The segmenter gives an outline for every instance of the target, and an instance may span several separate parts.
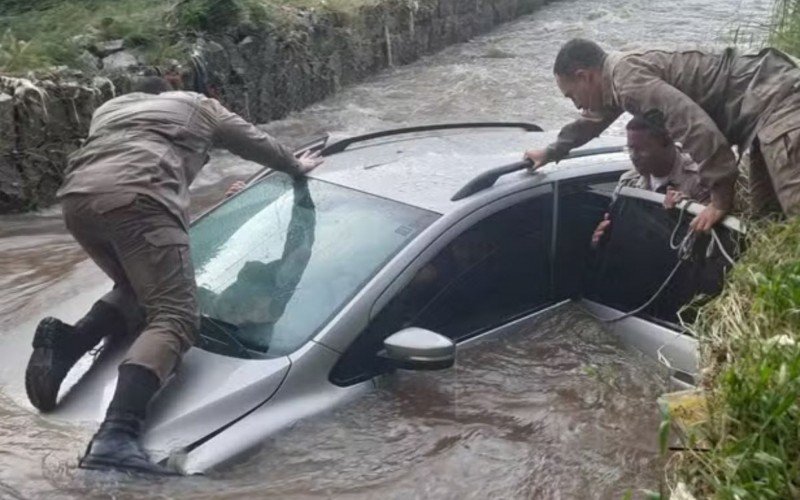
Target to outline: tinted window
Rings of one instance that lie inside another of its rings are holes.
[[[611,215],[612,222],[609,237],[597,253],[597,270],[587,288],[587,298],[626,312],[641,306],[657,291],[677,262],[677,253],[669,245],[670,237],[678,222],[679,210],[665,210],[659,203],[621,195],[614,205]],[[672,323],[678,323],[678,311],[698,294],[717,295],[721,289],[725,271],[729,265],[718,250],[709,257],[705,255],[708,243],[708,236],[700,236],[696,242],[691,260],[683,264],[668,286],[652,305],[643,311],[644,316]],[[734,255],[738,239],[737,234],[719,225],[717,231],[730,255]],[[679,242],[686,233],[691,216],[686,215],[676,235]]]
[[[397,294],[376,316],[367,328],[348,350],[332,374],[332,381],[342,384],[353,383],[371,377],[380,371],[374,359],[387,336],[409,326],[423,327],[460,341],[532,312],[551,302],[550,265],[549,261],[552,217],[552,195],[548,187],[545,193],[485,218],[458,236],[418,271],[408,285]]]
[[[554,266],[554,276],[555,296],[559,299],[575,298],[581,296],[584,288],[595,266],[594,255],[590,242],[592,233],[605,214],[609,211],[614,191],[621,173],[617,172],[577,180],[558,183],[559,203],[557,237],[557,248]]]
[[[322,326],[397,252],[439,216],[426,211],[313,179],[296,181],[283,174],[273,174],[226,203],[193,226],[191,231],[200,309],[203,316],[200,347],[234,356],[248,357],[254,353],[268,357],[287,354],[301,346]]]

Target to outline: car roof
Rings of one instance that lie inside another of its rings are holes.
[[[524,172],[517,172],[501,177],[494,186],[464,200],[450,201],[454,193],[476,176],[493,168],[520,161],[526,149],[543,148],[555,140],[557,131],[529,131],[511,128],[470,128],[399,134],[355,143],[343,151],[326,156],[325,163],[310,175],[315,178],[392,200],[444,214],[455,210],[476,198],[491,199],[527,184],[533,185],[578,176],[630,168],[628,157],[622,153],[603,154],[567,160],[546,166],[534,175]],[[625,139],[620,137],[606,137],[593,140],[581,149],[608,146],[623,146]]]

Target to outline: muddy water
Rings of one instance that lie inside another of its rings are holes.
[[[463,350],[454,370],[430,373],[403,373],[380,380],[378,389],[355,403],[298,424],[265,443],[259,451],[205,477],[146,482],[113,474],[102,476],[73,469],[80,446],[72,441],[88,438],[88,430],[50,425],[2,399],[4,429],[0,435],[4,450],[0,455],[0,478],[7,486],[0,493],[72,498],[78,496],[128,498],[144,495],[159,497],[230,498],[258,496],[281,498],[376,498],[510,498],[574,497],[619,498],[629,489],[658,486],[660,464],[654,433],[660,422],[653,401],[664,389],[664,371],[649,361],[621,347],[593,321],[572,307],[546,315],[531,327],[500,339],[491,339]]]
[[[78,473],[73,466],[93,429],[56,424],[38,416],[24,399],[19,372],[0,366],[0,498],[156,497],[231,498],[242,496],[305,498],[429,497],[434,498],[618,498],[629,488],[658,488],[659,474],[655,434],[659,421],[653,398],[664,388],[658,368],[615,344],[598,325],[571,309],[545,317],[533,330],[466,350],[454,371],[430,374],[404,374],[382,381],[381,389],[324,417],[309,420],[265,443],[261,450],[208,477],[162,481],[136,481],[117,476],[99,477]],[[326,130],[337,136],[409,124],[485,120],[526,120],[554,129],[575,115],[570,103],[558,96],[549,71],[559,44],[573,36],[591,37],[610,47],[706,47],[730,42],[739,27],[737,38],[746,42],[761,35],[756,23],[767,16],[768,0],[677,0],[663,3],[650,0],[563,0],[468,44],[453,47],[410,66],[391,70],[289,118],[266,126],[271,132],[294,144]],[[38,214],[0,217],[0,340],[16,348],[0,352],[0,359],[28,355],[23,343],[17,340],[21,327],[41,316],[46,308],[104,280],[65,232],[56,207]],[[219,153],[195,184],[198,207],[216,199],[231,180],[248,176],[258,167]],[[71,321],[81,311],[64,311]],[[609,133],[620,133],[620,122]]]

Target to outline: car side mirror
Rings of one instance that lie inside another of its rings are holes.
[[[391,367],[409,370],[439,370],[452,367],[455,362],[456,345],[452,340],[440,334],[421,328],[409,327],[393,334],[384,340],[384,349],[377,355]]]

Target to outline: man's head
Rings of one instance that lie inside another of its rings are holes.
[[[670,173],[674,158],[675,148],[674,143],[666,128],[664,116],[659,110],[651,110],[643,114],[634,116],[626,125],[627,137],[627,145],[632,163],[638,172],[643,175],[662,177]]]
[[[583,110],[598,111],[602,108],[603,100],[602,70],[607,53],[598,45],[591,41],[577,38],[571,40],[562,46],[555,60],[554,71],[558,86],[564,96],[572,100],[576,108]]]
[[[141,92],[151,94],[158,94],[173,90],[173,86],[164,78],[156,76],[142,76],[134,79],[131,88],[131,92]]]

